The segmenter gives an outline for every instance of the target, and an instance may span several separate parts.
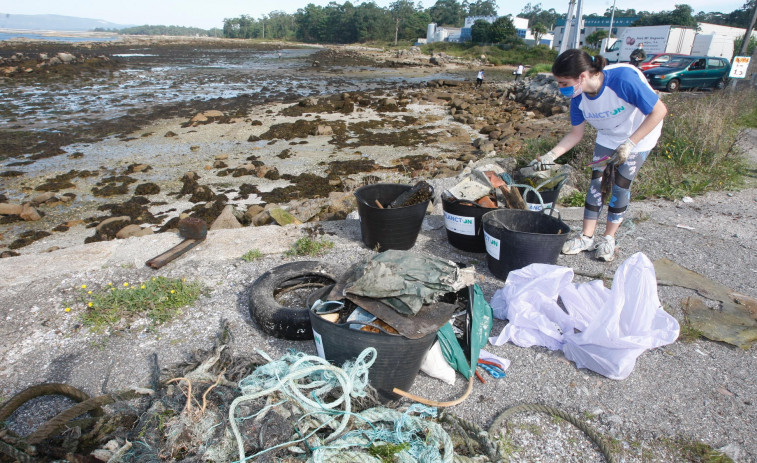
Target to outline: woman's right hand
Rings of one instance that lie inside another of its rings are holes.
[[[549,170],[555,163],[555,161],[558,156],[550,150],[550,151],[542,155],[531,161],[528,165],[530,167],[535,171]]]

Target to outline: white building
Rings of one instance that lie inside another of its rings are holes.
[[[529,28],[529,21],[527,18],[511,17],[511,20],[516,30],[517,35],[527,43],[530,44],[535,44],[535,38]],[[471,34],[471,30],[476,21],[482,20],[492,24],[499,18],[496,16],[472,16],[465,18],[464,26],[461,32],[461,41],[470,41],[472,37]],[[550,32],[541,36],[540,37],[539,44],[543,44],[552,48],[554,37]]]
[[[452,42],[460,42],[462,29],[461,28],[439,27],[434,23],[430,23],[427,27],[426,43],[449,41]]]
[[[485,21],[491,24],[499,17],[496,16],[471,16],[465,18],[464,23],[464,28],[471,28],[476,21],[481,20]]]

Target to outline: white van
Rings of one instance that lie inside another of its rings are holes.
[[[709,56],[716,57],[723,57],[730,61],[732,59],[734,52],[734,47],[733,38],[725,35],[717,34],[699,34],[695,37],[693,47],[692,45],[691,55]]]

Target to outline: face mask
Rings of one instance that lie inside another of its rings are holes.
[[[566,97],[572,98],[576,98],[582,94],[582,85],[580,80],[577,85],[572,87],[560,87],[559,89],[562,95]]]

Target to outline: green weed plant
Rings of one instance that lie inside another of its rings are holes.
[[[285,256],[314,256],[323,255],[328,250],[334,247],[334,243],[332,241],[322,238],[318,239],[310,237],[304,237],[297,240],[290,249],[285,252]]]
[[[263,257],[265,255],[258,249],[251,249],[241,256],[241,259],[247,262],[251,262],[255,260]]]
[[[663,100],[668,108],[668,115],[664,122],[662,135],[657,146],[650,154],[635,183],[633,194],[637,198],[658,197],[672,199],[703,194],[709,191],[736,189],[744,185],[745,159],[735,146],[737,134],[743,126],[739,121],[746,115],[753,113],[757,99],[753,91],[735,91],[723,90],[701,97],[685,92],[666,96]]]
[[[181,313],[181,308],[193,304],[202,293],[202,286],[198,283],[188,283],[181,279],[170,279],[163,277],[154,277],[143,283],[133,285],[127,282],[118,287],[110,283],[101,291],[87,290],[86,285],[82,285],[77,303],[82,304],[86,307],[86,311],[81,315],[82,323],[95,332],[102,332],[106,329],[114,326],[122,319],[129,320],[145,316],[150,319],[153,327],[164,323]]]

